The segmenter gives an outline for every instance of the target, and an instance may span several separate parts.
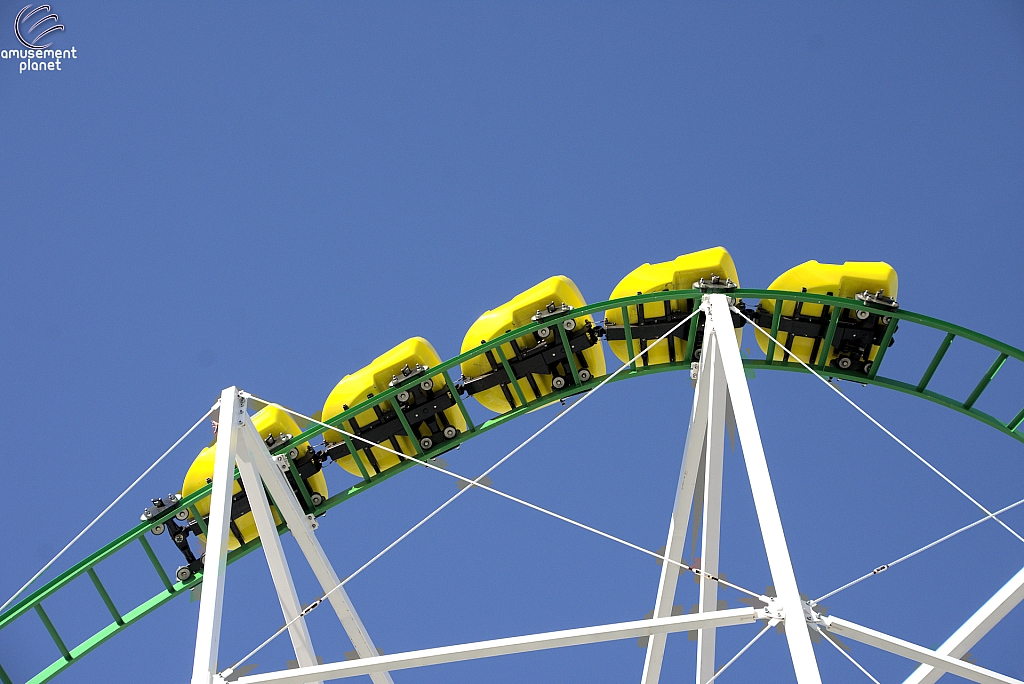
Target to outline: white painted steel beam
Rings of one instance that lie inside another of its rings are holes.
[[[742,608],[715,612],[645,620],[558,631],[421,650],[304,668],[239,677],[238,684],[303,684],[313,681],[364,675],[382,671],[403,669],[555,648],[685,631],[697,628],[718,627],[752,623],[765,617],[764,612],[750,608]]]
[[[938,653],[960,659],[989,631],[1018,604],[1024,599],[1024,568],[1014,576],[935,651]],[[928,665],[921,665],[905,680],[904,684],[934,684],[945,672]]]
[[[262,481],[252,461],[252,456],[247,445],[248,439],[241,439],[239,443],[236,458],[236,462],[257,528],[288,630],[298,665],[304,667],[318,664],[310,635],[304,619],[300,616],[302,609],[292,578],[289,567]],[[249,424],[240,428],[247,431],[255,429]]]
[[[276,505],[312,569],[324,592],[330,592],[328,599],[361,659],[378,656],[378,652],[344,589],[339,586],[341,581],[316,537],[313,530],[311,517],[305,514],[279,466],[280,460],[276,462],[254,428],[243,433],[255,465]],[[387,672],[378,671],[371,675],[374,684],[394,684]],[[247,415],[245,420],[251,425]]]
[[[240,397],[236,387],[230,387],[223,390],[221,395],[208,527],[205,565],[203,573],[203,590],[200,607],[191,684],[211,684],[217,671],[228,541],[235,458],[239,437],[238,427],[247,419],[245,398]]]
[[[702,535],[701,569],[717,577],[719,570],[719,551],[723,466],[727,399],[727,387],[716,337],[713,335],[709,345],[705,343],[703,357],[710,356],[705,370],[710,374],[710,395],[704,467],[704,505]],[[696,684],[705,684],[715,675],[716,630],[712,627],[698,630],[696,673]],[[698,610],[701,614],[718,610],[718,583],[701,575]]]
[[[1024,684],[1019,680],[988,670],[947,655],[941,654],[909,642],[836,617],[824,617],[821,621],[829,631],[837,635],[846,637],[933,667],[981,684]]]
[[[798,684],[821,684],[821,679],[809,634],[804,622],[803,605],[799,592],[750,396],[735,333],[727,296],[722,294],[710,294],[705,297],[710,305],[706,326],[713,328],[726,377],[740,441],[768,560],[779,603],[783,608],[787,623],[786,636]]]
[[[689,425],[665,550],[665,558],[681,561],[686,539],[687,527],[705,444],[710,374],[704,373],[704,361],[702,361],[695,390]],[[663,562],[653,615],[654,619],[670,617],[676,592],[680,567],[668,562]],[[641,684],[658,684],[662,665],[667,633],[659,633],[649,637]]]

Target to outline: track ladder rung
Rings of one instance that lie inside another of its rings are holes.
[[[631,360],[630,365],[631,372],[636,372],[636,363],[632,360],[635,355],[634,346],[629,315],[629,311],[627,306],[623,306],[621,309],[627,354],[628,358]]]
[[[578,368],[574,356],[564,325],[558,324],[558,329],[561,343],[563,347],[574,383],[577,387],[581,385]]]
[[[447,387],[462,415],[467,424],[467,431],[471,432],[475,431],[475,426],[458,392],[447,371],[442,374]]]
[[[87,572],[108,610],[118,625],[123,627],[124,623],[122,617],[105,588],[99,579],[94,569],[90,567]]]
[[[774,359],[776,347],[776,341],[778,339],[783,303],[783,299],[777,299],[774,306],[770,336],[767,343],[766,358],[765,364],[770,366],[774,363]],[[783,354],[782,362],[784,363],[788,360],[785,354]]]
[[[964,409],[970,409],[974,404],[1003,365],[1008,357],[1007,353],[1000,353],[997,358],[975,388],[968,399],[963,403]]]
[[[0,681],[3,684],[13,684],[13,682],[1,666],[0,669]]]
[[[500,361],[509,379],[509,384],[511,384],[517,397],[521,403],[521,406],[526,406],[527,402],[524,393],[521,388],[518,379],[514,375],[500,344],[494,348],[498,356]]]
[[[1006,425],[1012,431],[1016,431],[1019,426],[1024,422],[1024,409],[1020,409],[1022,410]]]
[[[71,662],[73,659],[70,652],[63,641],[53,624],[44,610],[40,602],[35,605],[34,608],[42,621],[51,638],[57,646],[66,661]]]
[[[917,392],[923,392],[931,380],[937,368],[943,359],[951,344],[955,337],[955,333],[948,333],[938,349],[916,388]]]
[[[165,587],[168,592],[173,593],[174,589],[173,585],[169,579],[145,536],[140,536],[139,540],[145,550],[148,557]]]
[[[819,348],[815,366],[819,371],[824,369],[830,353],[832,344],[838,324],[839,316],[841,312],[841,308],[837,306],[832,306],[829,324],[825,336]]]

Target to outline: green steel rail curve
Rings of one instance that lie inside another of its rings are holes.
[[[47,682],[97,647],[159,607],[203,582],[201,571],[183,582],[173,582],[146,539],[152,528],[171,519],[176,512],[188,507],[201,522],[194,504],[209,494],[209,484],[169,508],[158,517],[141,523],[60,574],[13,605],[0,616],[0,632],[31,611],[41,620],[60,655],[53,663],[27,681],[31,684]],[[1024,361],[1024,351],[955,324],[903,310],[888,311],[855,300],[814,294],[738,288],[728,294],[732,297],[775,301],[772,332],[777,337],[783,302],[801,302],[831,307],[833,319],[823,345],[828,348],[840,310],[862,311],[892,317],[869,373],[825,368],[826,353],[816,363],[818,371],[831,377],[896,390],[954,409],[1023,442],[1024,407],[1006,421],[975,408],[975,403],[1007,360]],[[435,371],[441,372],[467,422],[467,429],[457,437],[425,452],[417,445],[416,459],[430,460],[477,435],[497,427],[526,413],[596,387],[607,375],[582,382],[574,369],[574,384],[536,399],[478,425],[471,420],[448,373],[462,362],[563,319],[615,309],[623,309],[627,349],[631,358],[636,353],[629,327],[628,306],[667,300],[699,300],[703,294],[700,290],[681,290],[633,296],[587,305],[557,317],[523,326],[441,364]],[[88,576],[110,614],[111,623],[77,645],[68,647],[44,609],[43,604],[84,574]],[[153,584],[163,588],[150,599],[123,613],[113,602],[97,574],[96,565],[132,544],[141,544],[154,567]],[[946,333],[919,382],[912,383],[885,377],[878,373],[898,322],[922,326]],[[995,352],[994,361],[968,396],[962,400],[927,389],[931,380],[956,337],[978,345],[980,353]],[[305,491],[306,505],[318,515],[416,464],[410,458],[396,466],[364,479],[313,507]],[[700,316],[690,320],[685,357],[674,362],[647,366],[635,364],[612,380],[616,381],[668,371],[690,369]],[[324,422],[336,426],[411,387],[419,380],[414,377]],[[774,342],[770,342],[765,359],[744,359],[744,365],[750,369],[807,372],[798,362],[774,360]],[[316,424],[288,442],[271,450],[275,454],[287,452],[290,443],[301,443],[324,432],[327,428]],[[228,563],[235,562],[261,545],[258,538],[229,553]],[[0,683],[15,684],[5,671],[0,662]],[[288,529],[282,524],[279,533]]]

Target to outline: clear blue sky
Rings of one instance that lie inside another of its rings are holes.
[[[234,385],[309,412],[318,411],[334,383],[406,337],[423,335],[448,359],[477,315],[552,274],[570,275],[590,301],[601,301],[634,266],[721,244],[732,251],[744,286],[761,287],[802,261],[885,260],[899,270],[902,307],[960,323],[1020,347],[1024,168],[1024,7],[1018,3],[682,4],[506,3],[104,4],[60,1],[51,5],[67,29],[51,35],[54,47],[77,50],[59,71],[18,74],[18,60],[0,60],[0,412],[6,423],[0,482],[0,593],[7,597],[203,413],[224,386]],[[470,493],[351,584],[350,594],[377,643],[387,652],[639,618],[653,606],[659,567],[649,558],[480,492]],[[977,518],[977,510],[809,377],[759,372],[751,387],[799,580],[805,592],[816,596]],[[494,485],[655,550],[664,542],[692,391],[686,377],[670,374],[611,386],[493,474]],[[1024,545],[991,522],[827,602],[832,612],[928,646],[937,645],[1024,563]],[[911,397],[851,385],[848,393],[984,503],[995,508],[1024,497],[1024,446],[973,420]],[[409,472],[329,512],[319,532],[341,575],[357,567],[456,490],[436,472]],[[184,683],[190,670],[198,604],[180,598],[108,643],[56,681]],[[397,673],[396,682],[619,682],[638,680],[644,652],[631,641]],[[223,661],[244,654],[282,624],[264,562],[255,554],[229,570]],[[760,591],[770,582],[739,453],[727,457],[722,566],[730,580]],[[207,433],[187,442],[75,548],[70,562],[134,525],[148,498],[176,489]],[[446,458],[457,473],[477,475],[549,417],[545,410],[474,440]],[[972,651],[980,664],[1022,679],[1024,616],[1020,607]],[[59,655],[37,623],[0,640],[0,663],[19,681]],[[741,658],[721,682],[791,680],[785,640],[772,632]],[[85,583],[81,601],[50,610],[69,640],[82,637],[105,613]],[[1007,368],[978,405],[1008,418],[1024,405],[1024,371]],[[935,387],[965,396],[989,362],[955,348]],[[898,335],[888,370],[915,378],[939,339]],[[100,566],[122,604],[159,589],[142,557],[129,573]],[[317,652],[332,661],[351,648],[330,612],[311,616]],[[911,663],[853,643],[853,654],[883,682],[901,682]],[[670,638],[664,681],[692,681],[693,642]],[[827,682],[868,681],[831,649],[818,649]],[[754,627],[720,630],[719,663],[752,637]],[[0,49],[17,47],[11,26],[22,3],[0,3]],[[289,656],[286,637],[256,657],[263,670],[280,667]],[[303,599],[317,595],[309,572],[297,571]],[[697,586],[685,578],[677,603],[695,603]],[[168,539],[156,539],[161,557],[174,564]],[[1024,531],[1024,509],[1005,518]],[[331,487],[349,482],[338,468]]]

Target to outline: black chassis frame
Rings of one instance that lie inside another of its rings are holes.
[[[630,323],[630,333],[633,340],[637,343],[639,351],[643,352],[641,359],[644,366],[649,365],[649,358],[646,350],[650,341],[656,340],[670,331],[683,320],[692,313],[696,300],[677,300],[669,298],[662,301],[667,313],[661,316],[651,317],[645,315],[644,304],[636,305],[637,323]],[[679,338],[685,345],[689,336],[689,326],[682,326],[667,336],[669,363],[680,361],[677,357],[674,340]],[[697,326],[694,338],[692,360],[700,360],[706,316],[701,312],[697,317]],[[606,339],[610,341],[626,341],[625,326],[621,324],[613,324],[605,320],[604,331]],[[738,329],[746,325],[746,320],[739,314],[732,312],[733,326]],[[754,312],[743,308],[742,300],[737,300],[736,306],[749,316]],[[688,303],[676,311],[670,307],[672,302]]]
[[[864,320],[856,318],[851,309],[841,308],[830,347],[838,354],[828,364],[840,370],[841,359],[850,359],[850,368],[841,370],[857,372],[867,375],[871,369],[871,362],[868,358],[872,346],[881,344],[890,321],[890,316],[871,313]],[[794,339],[800,337],[813,339],[814,343],[808,363],[814,365],[820,361],[820,355],[825,352],[822,348],[830,322],[833,306],[823,304],[821,314],[816,316],[802,313],[804,302],[796,302],[792,316],[780,316],[778,331],[788,333],[784,347],[791,352]],[[773,314],[759,305],[752,318],[762,329],[771,330],[773,322]],[[891,337],[888,346],[893,346],[895,338]],[[899,328],[897,323],[893,333]]]
[[[376,417],[370,424],[359,426],[354,419],[337,426],[353,435],[352,442],[358,452],[362,453],[377,475],[382,471],[372,451],[372,445],[366,442],[378,444],[389,443],[393,450],[403,453],[396,437],[403,435],[418,441],[429,436],[432,443],[430,449],[456,438],[460,432],[456,429],[451,438],[444,437],[444,430],[452,426],[444,412],[457,404],[443,379],[441,388],[435,379],[430,390],[426,390],[418,383],[407,389],[408,399],[403,402],[398,400],[398,394],[389,401],[390,408],[386,410],[377,405],[372,406]],[[351,454],[347,443],[328,443],[320,456],[324,459],[329,458],[335,461]],[[400,408],[413,434],[408,436],[405,428],[395,409],[396,404]],[[403,384],[414,376],[410,375],[399,379]],[[374,394],[369,394],[366,398],[372,398]],[[344,404],[343,409],[348,410],[348,406]],[[423,434],[424,427],[427,434]]]

